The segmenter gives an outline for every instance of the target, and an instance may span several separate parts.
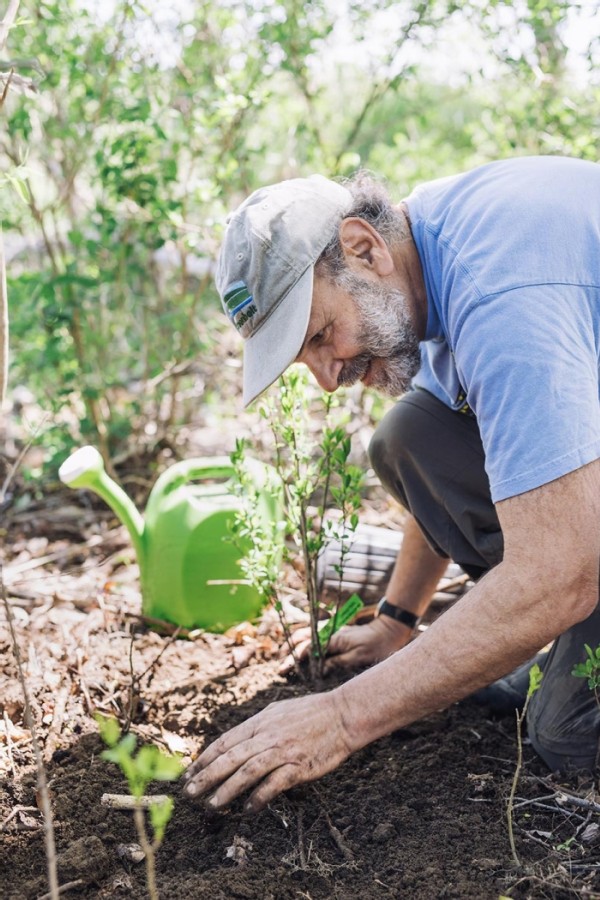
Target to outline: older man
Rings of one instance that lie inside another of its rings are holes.
[[[208,804],[217,809],[249,789],[248,810],[259,810],[283,790],[331,771],[356,750],[507,675],[554,639],[541,687],[530,706],[529,733],[534,746],[550,766],[594,767],[600,732],[600,714],[586,683],[570,675],[574,663],[584,658],[584,644],[600,645],[598,586],[600,547],[600,166],[582,161],[542,157],[507,160],[422,186],[398,206],[393,206],[380,186],[363,176],[343,185],[316,176],[288,181],[256,192],[230,217],[216,277],[226,312],[244,339],[244,399],[250,403],[294,361],[305,362],[326,391],[358,381],[402,398],[378,428],[371,449],[372,462],[384,485],[411,511],[404,542],[378,617],[369,625],[342,629],[330,647],[342,665],[379,663],[332,691],[274,704],[213,742],[186,773],[186,792],[191,796],[210,794]],[[450,557],[478,580],[475,587],[415,641],[409,640]]]

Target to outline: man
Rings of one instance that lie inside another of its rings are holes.
[[[295,360],[305,363],[328,392],[356,381],[403,397],[377,429],[371,448],[372,462],[384,485],[412,514],[380,615],[369,625],[341,629],[330,648],[342,665],[379,663],[329,692],[276,703],[213,742],[187,771],[187,795],[210,795],[206,803],[218,809],[249,789],[248,810],[260,810],[281,791],[332,771],[354,751],[507,675],[554,639],[540,688],[529,705],[528,728],[533,745],[551,767],[594,767],[600,732],[600,714],[585,680],[570,676],[574,663],[585,659],[584,644],[600,645],[598,586],[600,543],[600,417],[598,364],[600,343],[600,167],[592,163],[549,157],[506,160],[423,186],[395,208],[378,185],[362,176],[345,187],[317,176],[285,182],[256,192],[233,214],[226,232],[216,280],[227,312],[244,339],[244,400],[250,403]],[[449,557],[477,579],[475,587],[413,642],[412,627],[426,607]]]

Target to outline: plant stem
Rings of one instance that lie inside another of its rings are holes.
[[[134,809],[134,820],[140,844],[145,855],[146,876],[148,891],[151,900],[159,900],[156,884],[155,859],[155,849],[148,839],[146,831],[143,811],[139,806]]]
[[[507,805],[507,819],[509,839],[510,846],[514,862],[517,867],[521,867],[521,862],[516,850],[513,827],[513,823],[514,801],[515,797],[522,764],[523,753],[522,742],[522,726],[525,719],[528,706],[531,694],[528,694],[521,712],[516,711],[517,731],[517,762],[514,773]]]

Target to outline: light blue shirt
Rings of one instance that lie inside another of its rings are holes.
[[[557,157],[527,157],[491,163],[469,173],[425,184],[407,198],[412,230],[424,272],[428,306],[427,336],[422,345],[422,366],[413,384],[429,391],[449,406],[459,410],[467,404],[476,416],[483,442],[492,497],[496,502],[543,485],[600,457],[599,365],[600,361],[600,164]]]

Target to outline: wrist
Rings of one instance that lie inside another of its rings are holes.
[[[416,629],[420,621],[420,617],[415,613],[390,602],[384,596],[377,605],[375,617],[385,617],[386,619],[403,626],[412,632]]]

